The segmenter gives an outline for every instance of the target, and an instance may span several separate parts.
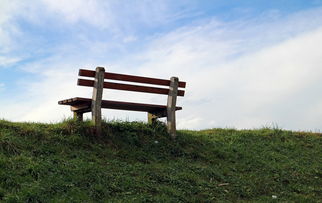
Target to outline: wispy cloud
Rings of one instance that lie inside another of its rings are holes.
[[[42,0],[42,2],[45,7],[50,13],[55,14],[55,17],[58,17],[60,22],[70,23],[73,24],[81,22],[92,24],[92,25],[105,28],[111,25],[112,20],[113,21],[111,13],[114,12],[109,5],[111,3],[105,3],[103,7],[101,4],[105,2],[103,1],[91,0],[87,1],[79,0],[72,0],[68,1],[60,0]]]
[[[18,58],[10,58],[2,56],[0,56],[0,68],[2,67],[9,66],[9,65],[17,62],[21,60]]]
[[[181,113],[180,127],[185,128],[186,126],[198,128],[232,126],[230,127],[247,128],[258,127],[273,123],[277,123],[286,128],[297,129],[312,129],[319,125],[315,119],[320,116],[320,109],[316,107],[315,116],[306,114],[312,106],[319,106],[322,101],[322,97],[318,96],[316,86],[322,73],[320,68],[321,60],[317,49],[322,42],[322,22],[317,20],[311,23],[303,24],[322,12],[321,9],[311,10],[312,11],[298,13],[283,19],[278,18],[273,22],[267,20],[261,21],[247,21],[224,24],[216,21],[212,21],[195,26],[182,28],[156,40],[151,47],[143,56],[147,62],[141,66],[140,72],[155,75],[179,74],[182,78],[188,81],[187,96],[180,101],[186,109]]]

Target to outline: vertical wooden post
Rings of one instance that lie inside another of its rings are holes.
[[[176,104],[178,89],[178,83],[179,79],[176,77],[171,77],[170,81],[170,88],[168,96],[167,107],[167,129],[169,134],[174,138],[175,138],[176,134],[176,120],[175,116]]]
[[[83,121],[83,113],[79,112],[73,111],[74,116],[74,120],[81,121]]]
[[[95,132],[97,136],[101,136],[101,104],[103,91],[104,81],[104,77],[105,69],[102,67],[97,67],[96,70],[94,85],[93,89],[92,104],[91,108],[92,114],[92,120],[95,126]]]
[[[157,119],[159,117],[153,114],[148,112],[148,123],[151,124],[155,123],[155,122]]]

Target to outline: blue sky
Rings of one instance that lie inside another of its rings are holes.
[[[164,78],[175,76],[188,82],[186,96],[178,101],[184,110],[177,113],[179,128],[197,129],[218,127],[255,128],[275,125],[287,129],[320,131],[322,114],[322,83],[320,79],[322,75],[322,17],[322,0],[234,1],[212,0],[176,1],[164,0],[146,1],[58,0],[36,0],[30,1],[0,0],[0,118],[16,121],[29,121],[56,122],[71,115],[68,107],[56,105],[58,100],[76,96],[90,97],[91,89],[76,86],[78,68],[93,68],[104,65],[108,71]],[[166,103],[166,97],[106,90],[104,99],[126,100],[156,103]],[[103,115],[108,119],[146,120],[146,115],[142,113],[122,111],[104,110]]]

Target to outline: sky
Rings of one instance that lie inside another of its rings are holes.
[[[72,116],[69,107],[56,104],[59,100],[75,97],[91,97],[92,88],[76,86],[78,68],[93,69],[98,66],[103,66],[107,71],[121,73],[168,79],[172,76],[176,76],[187,84],[185,97],[178,97],[177,105],[183,107],[183,111],[177,111],[177,124],[179,129],[227,128],[248,129],[267,127],[276,127],[291,130],[299,130],[321,132],[322,126],[322,0],[273,0],[269,1],[251,0],[181,0],[177,1],[163,0],[34,0],[27,1],[14,0],[0,0],[0,119],[13,121],[44,122],[57,122]],[[167,96],[109,90],[104,90],[103,99],[160,104],[166,104]],[[103,109],[103,116],[109,120],[147,121],[146,113]],[[89,112],[85,117],[90,118]]]

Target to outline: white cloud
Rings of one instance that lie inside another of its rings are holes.
[[[0,24],[2,24],[6,22],[10,19],[12,15],[11,13],[14,9],[14,3],[13,5],[12,1],[8,0],[2,0],[0,3]]]
[[[174,3],[171,1],[157,0],[149,2],[150,1],[115,1],[93,0],[72,0],[68,1],[60,0],[40,0],[41,4],[40,4],[52,16],[58,18],[60,22],[75,24],[80,22],[84,22],[93,25],[97,28],[107,30],[119,36],[127,38],[128,34],[134,34],[139,24],[152,27],[156,27],[156,25],[165,24],[185,17],[188,11],[184,9],[179,12],[175,11],[174,9],[178,3]]]
[[[125,52],[124,44],[138,40],[138,27],[146,26],[155,27],[161,24],[171,22],[183,17],[185,11],[175,12],[172,8],[172,3],[161,1],[152,1],[154,3],[125,1],[79,0],[64,1],[62,0],[35,0],[31,2],[27,1],[11,0],[2,0],[0,3],[0,53],[5,61],[1,62],[2,66],[13,65],[19,60],[29,59],[41,55],[47,55],[59,52],[59,48],[78,49],[86,47],[88,52],[98,52],[102,53],[108,49],[117,49]],[[73,35],[72,40],[64,41],[64,45],[59,45],[61,39],[55,38],[65,30],[68,36]],[[54,34],[54,36],[49,36],[58,43],[53,45],[47,35]],[[91,47],[98,47],[101,51],[95,50]],[[35,34],[37,28],[40,32]]]
[[[124,43],[128,43],[136,41],[138,39],[134,36],[128,36],[124,38],[123,41]]]
[[[0,67],[8,66],[9,65],[17,62],[21,60],[18,58],[10,58],[2,56],[0,56]]]
[[[185,98],[179,98],[179,104],[184,105],[184,110],[179,113],[179,124],[180,128],[193,127],[198,128],[221,127],[227,126],[241,128],[247,128],[260,127],[268,124],[277,123],[282,127],[290,129],[311,129],[322,128],[321,124],[317,123],[316,118],[322,116],[319,109],[322,97],[318,95],[316,87],[322,85],[319,81],[322,75],[320,51],[318,47],[322,46],[322,22],[317,20],[312,23],[303,24],[302,22],[308,21],[322,11],[319,9],[291,16],[285,20],[280,20],[273,23],[268,21],[258,24],[243,22],[232,24],[221,24],[215,21],[195,27],[188,27],[177,30],[157,40],[146,53],[143,57],[147,62],[141,66],[140,72],[156,76],[177,75],[188,82],[187,87],[187,93]],[[311,106],[317,107],[315,116]],[[240,29],[243,24],[243,29],[238,32],[236,29]]]
[[[12,38],[18,34],[19,34],[19,32],[15,25],[11,22],[14,16],[14,12],[16,8],[20,8],[20,4],[15,4],[14,1],[4,0],[0,2],[0,54],[5,54],[12,50],[15,43],[13,39]]]
[[[108,27],[112,19],[111,18],[111,9],[108,3],[105,5],[103,1],[91,0],[86,1],[82,0],[71,0],[67,1],[61,0],[42,0],[47,9],[54,14],[60,15],[65,22],[72,23],[77,23],[81,21],[97,26],[101,26]]]

